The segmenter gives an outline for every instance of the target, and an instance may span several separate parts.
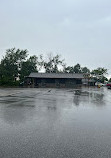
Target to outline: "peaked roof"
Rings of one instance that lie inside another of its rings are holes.
[[[70,73],[38,73],[34,72],[32,73],[27,77],[36,78],[66,78],[71,79],[75,78],[82,79],[84,78],[84,74],[72,73],[74,74]]]

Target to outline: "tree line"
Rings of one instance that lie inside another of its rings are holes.
[[[41,70],[47,73],[85,73],[90,74],[90,76],[94,78],[97,81],[104,83],[104,81],[108,81],[108,80],[105,76],[107,73],[107,69],[100,67],[91,71],[89,68],[85,67],[81,67],[81,66],[78,62],[77,64],[73,66],[69,66],[66,64],[64,59],[61,59],[61,56],[57,54],[57,55],[48,54],[46,59],[42,54],[37,56],[36,55],[30,56],[29,55],[27,50],[24,50],[12,48],[13,49],[10,49],[6,50],[5,55],[1,60],[0,63],[0,85],[13,86],[17,86],[22,82],[23,82],[26,76],[30,76],[28,75],[32,72],[40,72]],[[111,79],[110,80],[111,82]]]

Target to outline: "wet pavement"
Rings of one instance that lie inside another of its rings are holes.
[[[0,158],[111,158],[111,90],[107,90],[104,86],[104,88],[92,88],[70,89],[6,89],[0,89]]]

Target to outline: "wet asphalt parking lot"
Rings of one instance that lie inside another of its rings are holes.
[[[91,88],[69,89],[10,89],[0,89],[0,158],[111,158],[111,90],[109,90],[105,88]]]

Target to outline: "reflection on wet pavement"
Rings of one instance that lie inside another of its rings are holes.
[[[111,143],[111,91],[104,88],[96,89],[98,88],[82,88],[78,89],[0,89],[0,158],[74,158],[111,158],[111,149],[110,151]]]
[[[103,106],[105,106],[104,93],[103,92],[99,92],[98,94],[98,91],[96,92],[89,91],[91,92],[88,91],[76,90],[74,92],[75,96],[74,94],[74,100],[73,101],[76,106],[79,106],[80,102],[86,102],[87,103],[88,101],[89,105],[93,105],[90,103],[95,103],[95,106],[100,106],[98,105]]]

